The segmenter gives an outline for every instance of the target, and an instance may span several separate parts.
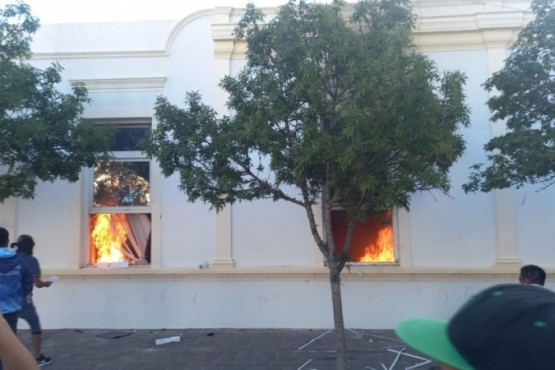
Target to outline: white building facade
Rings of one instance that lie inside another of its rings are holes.
[[[333,326],[329,276],[323,258],[312,239],[303,208],[285,203],[266,201],[235,204],[217,214],[204,203],[189,203],[178,187],[178,176],[164,178],[155,161],[149,161],[140,151],[125,149],[115,153],[119,161],[143,168],[149,184],[149,200],[135,206],[118,203],[114,209],[96,202],[95,171],[85,168],[78,183],[57,182],[40,184],[33,200],[9,199],[0,205],[0,225],[8,228],[14,237],[21,233],[32,234],[36,241],[35,255],[39,258],[44,274],[60,276],[52,287],[34,292],[44,328],[329,328]],[[534,262],[550,270],[555,266],[555,248],[550,248],[555,236],[555,209],[550,205],[555,191],[548,189],[537,193],[536,188],[510,189],[483,194],[465,194],[460,186],[467,181],[471,165],[485,160],[483,145],[493,136],[503,133],[503,123],[490,123],[483,82],[501,67],[519,31],[531,18],[528,1],[507,0],[455,1],[420,0],[413,3],[419,21],[413,37],[418,47],[436,62],[440,70],[461,70],[467,75],[466,98],[471,111],[471,125],[463,130],[468,149],[451,171],[452,189],[449,195],[432,192],[415,195],[409,211],[395,211],[394,226],[396,262],[383,264],[357,263],[342,273],[345,326],[352,328],[392,328],[401,319],[416,315],[447,317],[472,293],[494,283],[517,282],[520,265]],[[128,128],[146,128],[156,125],[153,108],[156,97],[162,94],[180,106],[187,91],[199,91],[206,102],[225,115],[226,94],[217,87],[222,77],[239,71],[244,62],[244,44],[233,39],[232,31],[243,9],[217,7],[167,21],[123,23],[45,24],[34,38],[32,64],[41,68],[57,61],[64,69],[60,90],[69,92],[72,82],[85,82],[92,100],[84,117]],[[91,263],[91,223],[94,215],[112,212],[130,215],[128,225],[146,225],[147,232],[135,232],[137,239],[144,239],[134,258],[142,262],[128,266]],[[268,15],[276,9],[263,9]]]

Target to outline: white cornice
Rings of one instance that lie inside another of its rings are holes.
[[[86,87],[89,91],[102,91],[125,90],[143,91],[148,90],[161,91],[165,85],[166,79],[165,77],[149,77],[145,78],[126,78],[104,79],[73,79],[69,82],[74,85],[78,83],[84,83]]]
[[[455,15],[427,17],[419,19],[415,30],[415,34],[426,33],[462,32],[489,29],[500,29],[504,28],[517,29],[521,29],[532,19],[532,15],[526,12],[520,11],[512,11],[501,13],[479,13],[471,15],[467,15],[459,16]]]
[[[169,55],[165,50],[138,50],[136,51],[109,51],[87,52],[65,52],[57,53],[59,52],[47,53],[34,53],[31,59],[38,60],[48,60],[71,59],[84,59],[107,58],[133,58],[156,57],[161,57]]]
[[[213,14],[213,10],[201,10],[189,15],[176,24],[168,36],[164,48],[157,50],[144,50],[122,51],[108,51],[86,52],[71,52],[33,53],[32,58],[36,60],[49,60],[72,59],[114,58],[133,58],[156,57],[167,57],[170,53],[174,41],[180,31],[193,21],[204,16],[208,16]]]
[[[499,30],[504,29],[510,31],[510,39],[504,40],[498,40],[499,45],[507,45],[514,41],[514,36],[532,19],[532,15],[526,8],[526,2],[521,0],[414,0],[415,12],[418,17],[417,23],[414,33],[415,44],[423,50],[453,50],[459,47],[463,49],[489,47],[486,38],[482,33],[486,30]],[[169,34],[163,49],[155,50],[78,52],[67,52],[37,53],[32,56],[34,60],[45,60],[109,58],[129,58],[166,57],[170,55],[173,42],[182,30],[193,21],[202,17],[211,16],[212,20],[211,30],[215,53],[218,58],[229,56],[236,58],[244,57],[244,43],[234,40],[234,29],[244,10],[239,8],[223,7],[217,7],[210,10],[204,10],[191,14],[179,22]],[[263,8],[264,13],[270,17],[276,12],[276,8]],[[232,44],[233,50],[228,50]]]
[[[530,12],[510,8],[494,12],[480,12],[462,15],[452,14],[432,16],[424,16],[419,19],[413,33],[413,39],[417,47],[423,51],[442,51],[480,49],[495,47],[507,47],[514,42],[520,30],[533,18]],[[223,57],[227,54],[233,58],[241,58],[246,50],[244,43],[236,41],[231,45],[231,41],[234,40],[233,31],[235,24],[227,23],[213,23],[212,28],[212,37],[214,41],[216,57]],[[233,45],[234,49],[228,50]],[[425,5],[431,5],[427,1]]]

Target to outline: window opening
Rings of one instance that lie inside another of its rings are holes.
[[[94,172],[93,206],[98,207],[137,206],[148,206],[150,202],[150,163],[142,161],[114,161],[116,162],[103,163],[96,166]]]
[[[150,214],[100,213],[98,214],[91,214],[89,224],[90,236],[89,263],[97,265],[108,264],[120,264],[121,266],[136,265],[145,265],[150,263],[150,243],[151,218]]]
[[[114,159],[110,162],[98,164],[93,170],[92,180],[92,198],[88,224],[89,239],[88,244],[88,264],[100,267],[108,266],[113,267],[126,267],[130,265],[149,265],[151,257],[150,161],[141,150],[139,142],[149,136],[151,131],[151,119],[104,119],[94,121],[99,124],[110,125],[114,127],[114,142],[112,149]]]
[[[385,222],[377,218],[373,218],[360,222],[355,223],[349,257],[349,262],[368,263],[393,263],[397,262],[394,233],[392,218],[392,212],[388,212]],[[336,251],[341,254],[345,240],[348,224],[346,213],[342,210],[333,210],[331,216],[332,226],[332,230]]]

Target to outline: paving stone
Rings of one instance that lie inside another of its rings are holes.
[[[53,357],[53,362],[44,369],[50,370],[244,370],[335,370],[334,334],[332,330],[250,329],[204,329],[118,330],[64,329],[60,330],[44,330],[43,335],[43,354]],[[347,330],[347,342],[349,370],[402,370],[406,369],[427,370],[438,365],[404,345],[391,330],[361,330]],[[179,336],[180,342],[156,346],[155,339]],[[20,330],[18,335],[30,349],[31,341],[29,330]]]

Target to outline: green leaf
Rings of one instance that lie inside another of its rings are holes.
[[[148,154],[158,160],[165,175],[179,174],[181,188],[191,201],[201,200],[220,210],[225,204],[264,198],[288,201],[307,209],[323,200],[323,210],[340,204],[353,218],[363,219],[397,207],[409,208],[412,193],[432,189],[449,190],[448,170],[464,151],[465,143],[458,129],[470,123],[464,93],[465,75],[456,71],[438,72],[434,63],[416,50],[410,38],[415,21],[408,0],[367,0],[358,2],[351,17],[345,17],[344,2],[336,1],[331,4],[315,4],[300,0],[289,2],[280,8],[275,18],[266,21],[258,9],[250,4],[236,31],[237,37],[244,37],[248,45],[246,65],[237,75],[224,77],[220,86],[229,94],[228,107],[234,115],[219,117],[213,109],[203,104],[198,93],[187,93],[184,109],[179,108],[164,97],[159,98],[155,107],[158,124],[146,149]]]
[[[551,0],[534,0],[531,5],[535,18],[521,31],[503,68],[486,81],[485,88],[489,91],[498,91],[496,95],[489,99],[488,105],[492,113],[492,119],[499,125],[505,124],[507,129],[505,134],[493,138],[485,146],[488,161],[487,166],[481,165],[474,166],[468,183],[462,188],[466,191],[486,191],[513,186],[520,187],[528,183],[540,183],[547,187],[554,183],[555,175],[555,73],[555,2]]]
[[[111,145],[112,133],[106,128],[86,122],[81,119],[85,104],[89,102],[86,89],[82,86],[76,86],[71,94],[60,93],[55,87],[61,80],[62,67],[58,64],[53,64],[42,71],[24,62],[30,56],[30,43],[39,26],[38,20],[31,15],[29,6],[21,3],[0,9],[0,168],[0,202],[11,196],[27,198],[33,198],[37,181],[53,181],[59,178],[77,182],[82,166],[92,167],[96,162],[109,158],[108,151]]]

